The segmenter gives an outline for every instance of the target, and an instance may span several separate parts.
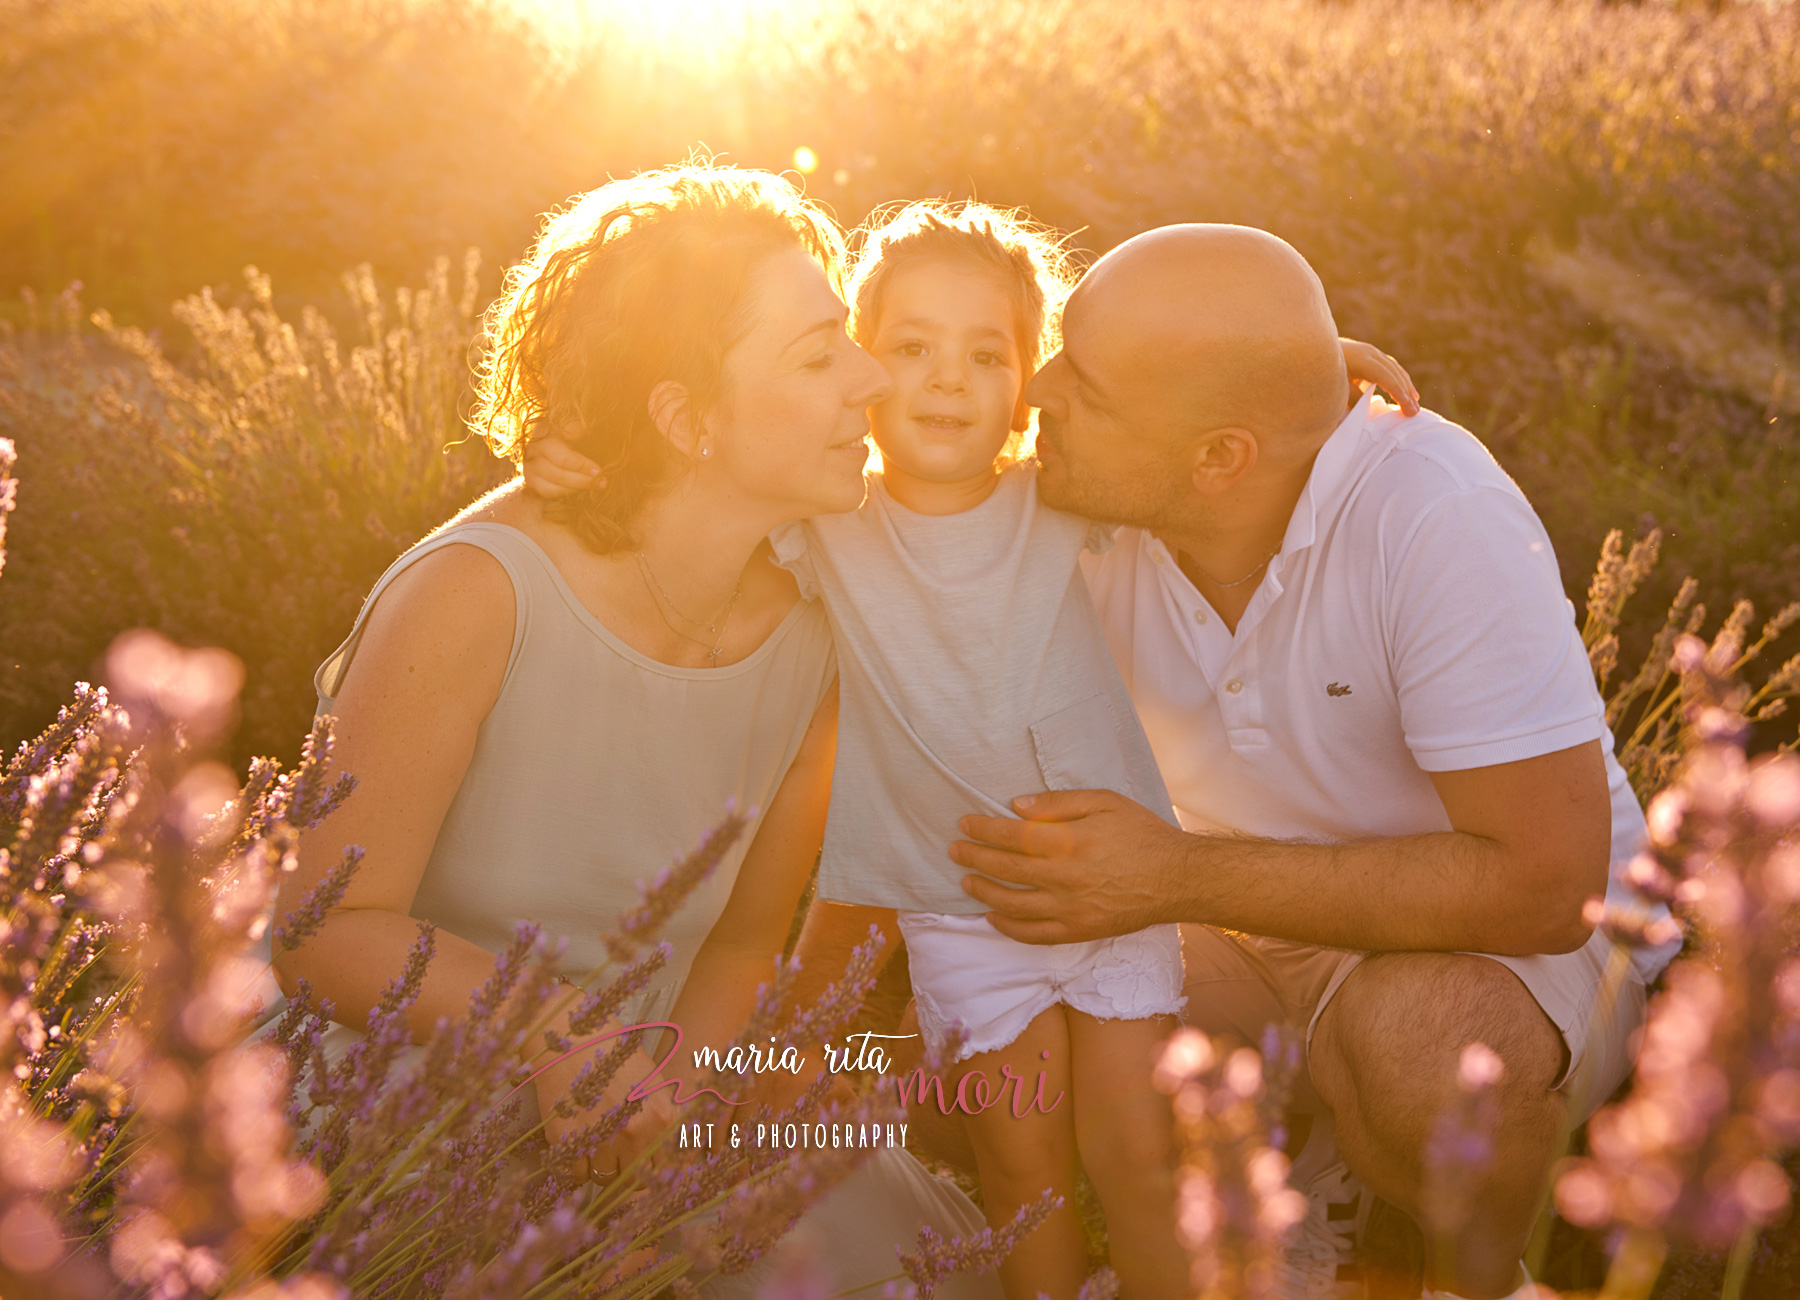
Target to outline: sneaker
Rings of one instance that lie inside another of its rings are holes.
[[[1334,1159],[1304,1185],[1309,1208],[1305,1218],[1288,1233],[1276,1262],[1275,1295],[1282,1300],[1362,1300],[1364,1291],[1356,1259],[1357,1238],[1375,1199],[1355,1178],[1341,1159]]]

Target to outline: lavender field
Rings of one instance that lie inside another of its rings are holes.
[[[0,29],[0,284],[30,288],[0,307],[11,330],[1,419],[36,486],[16,524],[11,592],[0,617],[0,718],[13,735],[44,722],[121,623],[230,646],[251,666],[241,751],[294,754],[311,703],[304,681],[385,561],[489,478],[481,453],[434,454],[456,433],[463,347],[479,310],[548,207],[604,178],[708,148],[750,166],[810,166],[806,184],[848,223],[893,198],[963,194],[1026,207],[1096,253],[1146,226],[1182,219],[1247,221],[1288,237],[1323,273],[1344,332],[1373,340],[1409,364],[1428,403],[1484,437],[1546,516],[1574,596],[1606,531],[1662,526],[1671,536],[1653,606],[1691,572],[1714,600],[1746,596],[1768,610],[1791,598],[1800,556],[1800,360],[1800,17],[1793,6],[1275,0],[1271,3],[770,3],[670,6],[656,19],[599,6],[533,10],[494,0],[386,0],[370,4],[9,0]],[[315,429],[255,386],[280,388],[292,373],[257,335],[258,311],[280,315],[304,352],[328,325],[361,390],[313,398]],[[122,395],[97,392],[129,346],[98,341],[90,315],[141,330],[214,396],[170,395],[134,363]],[[72,363],[63,348],[72,321],[89,350]],[[411,384],[397,408],[366,385]],[[235,569],[229,594],[205,578]],[[127,422],[92,413],[128,404]],[[465,249],[483,260],[465,284]],[[211,302],[177,306],[210,285]]]
[[[345,634],[368,587],[402,549],[511,472],[463,429],[482,311],[547,210],[606,179],[706,150],[745,166],[793,170],[848,226],[891,200],[939,194],[1023,206],[1095,255],[1151,225],[1192,220],[1252,223],[1288,238],[1322,274],[1344,333],[1374,342],[1407,364],[1427,404],[1480,435],[1549,525],[1634,784],[1665,818],[1641,891],[1685,907],[1691,954],[1670,973],[1653,1062],[1620,1105],[1580,1135],[1534,1249],[1540,1280],[1569,1294],[1788,1296],[1800,1293],[1800,1231],[1788,1219],[1800,1139],[1800,773],[1792,699],[1800,687],[1800,5],[1457,0],[753,0],[640,7],[579,0],[0,0],[0,447],[10,448],[0,627],[0,806],[0,1068],[0,1295],[185,1296],[687,1295],[678,1269],[632,1275],[619,1261],[681,1225],[623,1197],[582,1199],[506,1166],[509,1136],[483,1108],[498,1046],[532,1032],[495,1010],[510,989],[552,987],[526,938],[491,1005],[444,1034],[468,1086],[430,1101],[378,1055],[322,1090],[302,1146],[276,1057],[304,1066],[317,1026],[298,1014],[254,1068],[232,1054],[253,920],[299,830],[334,803],[325,737],[310,741],[313,669]],[[1242,1294],[1266,1251],[1247,1172],[1268,1140],[1269,1106],[1198,1049],[1168,1065],[1167,1089],[1200,1107],[1184,1131],[1190,1167],[1243,1194],[1207,1246],[1220,1296]],[[729,1207],[740,1250],[790,1209],[776,1166],[744,1159],[662,1191]],[[767,1010],[759,1026],[848,1024],[872,976],[826,1007]],[[218,809],[250,771],[223,833],[185,811],[208,780]],[[440,1137],[459,1146],[473,1181],[429,1153]],[[386,1220],[368,1207],[425,1168]],[[725,1232],[694,1249],[716,1263],[733,1249]],[[174,647],[227,649],[238,671]],[[479,1222],[464,1240],[423,1223]]]

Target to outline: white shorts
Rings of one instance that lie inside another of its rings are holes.
[[[996,932],[984,914],[956,915],[902,911],[897,918],[907,949],[920,1029],[928,1046],[941,1047],[952,1024],[960,1022],[967,1035],[957,1060],[1004,1047],[1017,1039],[1040,1013],[1059,1002],[1096,1019],[1140,1019],[1179,1013],[1185,1005],[1180,933],[1173,923],[1113,938],[1060,945],[1027,944]]]

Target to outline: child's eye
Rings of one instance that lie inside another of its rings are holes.
[[[975,353],[973,358],[979,366],[995,366],[1004,364],[1003,359],[997,352],[983,350]]]
[[[821,370],[828,368],[833,364],[835,357],[833,353],[827,352],[806,363],[806,369]]]
[[[899,344],[897,350],[900,355],[911,358],[921,357],[925,352],[925,345],[916,341],[910,341]]]

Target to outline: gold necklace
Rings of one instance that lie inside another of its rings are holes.
[[[1266,556],[1248,573],[1243,578],[1230,582],[1225,582],[1213,576],[1210,572],[1198,565],[1191,555],[1184,551],[1179,553],[1180,557],[1197,572],[1222,589],[1230,589],[1242,585],[1261,572],[1280,551],[1279,545]]]
[[[659,616],[671,632],[694,644],[706,647],[708,643],[677,628],[664,611],[664,605],[678,617],[696,627],[703,627],[715,638],[707,652],[707,659],[715,663],[720,656],[729,621],[741,594],[741,579],[719,616],[711,623],[693,619],[681,612],[657,580],[644,553],[640,550],[635,553],[639,569]]]

